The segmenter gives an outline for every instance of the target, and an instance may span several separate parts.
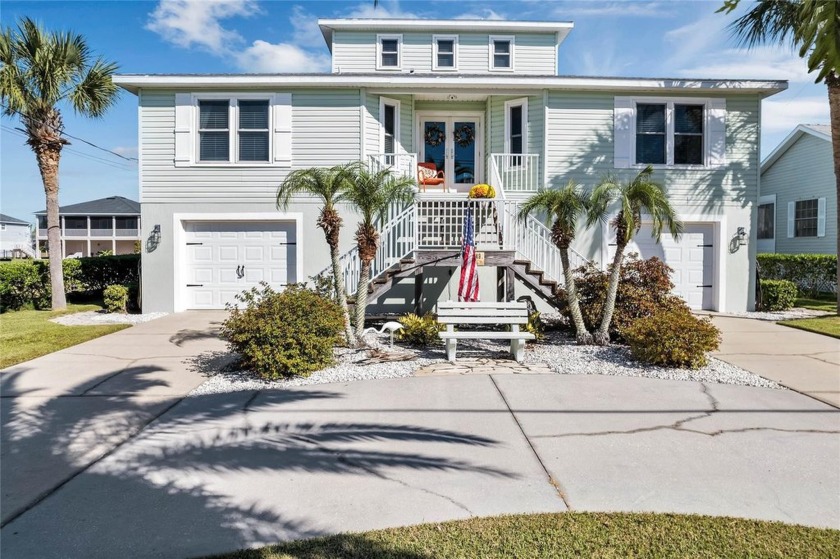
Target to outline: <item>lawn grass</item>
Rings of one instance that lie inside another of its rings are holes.
[[[22,362],[126,328],[129,325],[67,326],[54,323],[48,319],[64,314],[101,309],[99,305],[87,305],[69,304],[65,311],[42,311],[30,310],[12,311],[0,314],[0,369]]]
[[[720,517],[640,513],[559,513],[481,518],[290,542],[258,549],[241,551],[215,557],[233,559],[323,559],[332,558],[355,559],[507,558],[528,559],[585,557],[610,558],[677,558],[692,557],[715,558],[819,558],[840,557],[840,531],[768,522]]]
[[[779,321],[779,324],[840,339],[840,316],[833,316]]]
[[[804,308],[832,313],[836,313],[837,307],[836,300],[836,296],[832,294],[821,294],[814,297],[801,297],[797,299],[794,306]]]

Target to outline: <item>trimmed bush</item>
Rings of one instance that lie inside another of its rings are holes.
[[[629,253],[621,266],[620,279],[610,333],[612,340],[622,340],[623,332],[638,320],[668,309],[679,309],[688,312],[688,308],[683,300],[671,294],[674,285],[669,277],[673,270],[656,257],[641,261],[636,253]],[[607,292],[610,270],[602,271],[590,265],[576,270],[576,282],[581,310],[586,327],[591,331],[599,327]]]
[[[342,309],[335,302],[299,285],[290,285],[282,292],[276,292],[263,282],[260,288],[253,288],[236,296],[238,303],[228,307],[230,315],[222,324],[222,336],[228,343],[229,348],[240,355],[242,366],[253,371],[262,378],[271,380],[296,376],[307,376],[312,372],[333,364],[333,346],[340,341],[344,326]]]
[[[438,335],[446,327],[439,323],[434,314],[428,313],[422,317],[412,313],[401,316],[398,320],[404,327],[396,332],[396,336],[398,340],[412,345],[425,347],[442,344],[442,341]]]
[[[822,292],[830,292],[836,289],[837,256],[825,254],[758,254],[757,259],[760,271],[760,277],[764,280],[788,280],[797,285],[799,289],[812,295]]]
[[[669,309],[635,321],[633,325],[623,331],[624,338],[630,346],[631,354],[640,362],[661,366],[699,368],[707,364],[707,353],[716,350],[720,344],[720,332],[708,318],[698,318],[685,309]]]
[[[106,311],[110,313],[125,313],[127,309],[127,305],[129,296],[129,291],[128,287],[121,285],[110,285],[105,288],[103,292],[103,300]]]
[[[24,307],[33,306],[34,299],[40,299],[40,291],[42,283],[37,270],[30,260],[16,260],[0,264],[0,312],[19,310]]]
[[[783,280],[761,280],[761,300],[762,310],[767,311],[781,311],[789,309],[794,306],[798,293],[797,285],[791,281]]]

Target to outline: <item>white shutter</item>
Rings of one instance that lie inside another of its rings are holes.
[[[189,166],[193,160],[194,133],[198,133],[193,129],[193,115],[194,111],[192,103],[192,95],[189,93],[176,93],[175,98],[175,157],[174,162],[176,167],[180,167]]]
[[[726,112],[726,99],[710,99],[708,107],[708,144],[709,148],[708,159],[708,165],[711,167],[723,167],[726,163],[725,151],[726,147],[726,128],[725,124]]]
[[[818,198],[817,225],[817,237],[825,237],[826,217],[826,198]]]
[[[274,95],[273,112],[273,142],[274,162],[284,166],[291,166],[292,160],[292,93],[278,93]]]
[[[792,202],[788,202],[787,213],[787,238],[793,238],[795,229],[795,202],[791,201]]]
[[[616,96],[614,100],[614,168],[627,168],[632,165],[631,156],[631,149],[634,139],[634,131],[632,127],[634,119],[634,104],[632,98],[628,97],[620,97]]]

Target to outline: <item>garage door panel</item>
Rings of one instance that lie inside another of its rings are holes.
[[[265,247],[261,245],[257,245],[253,246],[244,246],[244,260],[248,262],[261,262],[266,258],[265,251]]]

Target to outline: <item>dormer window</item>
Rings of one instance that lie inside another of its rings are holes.
[[[496,70],[509,71],[513,70],[513,58],[514,38],[511,36],[490,36],[490,70]]]
[[[433,40],[433,70],[457,70],[457,56],[458,36],[453,36],[434,35]]]
[[[401,66],[401,55],[402,35],[377,35],[377,48],[378,52],[377,59],[377,69],[399,70]]]

